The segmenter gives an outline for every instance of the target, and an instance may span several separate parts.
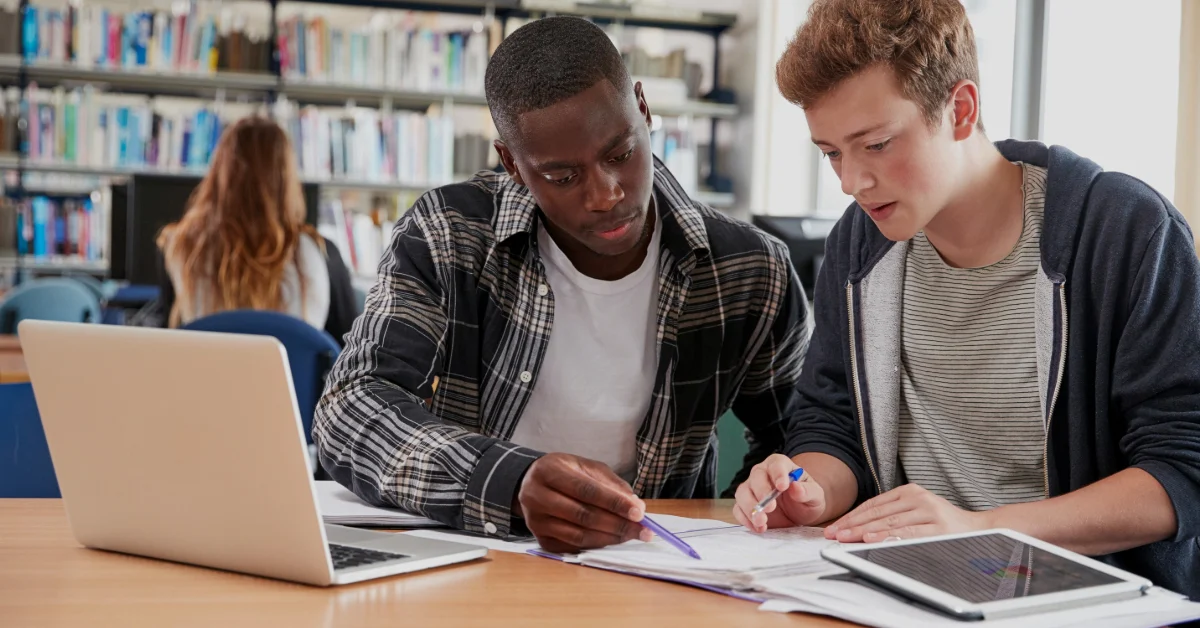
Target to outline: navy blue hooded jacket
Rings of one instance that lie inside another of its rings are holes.
[[[1130,467],[1143,469],[1163,485],[1175,508],[1179,528],[1174,538],[1101,558],[1150,579],[1156,584],[1200,599],[1200,265],[1188,225],[1172,204],[1144,183],[1126,175],[1110,172],[1062,147],[1010,140],[996,144],[1006,158],[1048,168],[1048,176],[1035,307],[1042,414],[1049,425],[1045,444],[1046,496],[1051,497],[1073,491]],[[840,458],[857,476],[859,502],[895,487],[899,481],[897,447],[901,303],[906,242],[889,242],[857,204],[850,207],[831,233],[815,290],[816,326],[798,388],[785,454],[820,452]]]

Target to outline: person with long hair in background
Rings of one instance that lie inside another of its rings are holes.
[[[349,273],[338,250],[305,221],[306,209],[297,170],[288,137],[278,125],[267,119],[255,117],[240,120],[222,134],[209,170],[190,198],[183,219],[164,228],[156,241],[161,251],[161,302],[167,314],[165,325],[176,328],[204,316],[228,310],[247,309],[275,311],[299,317],[315,327],[329,332],[340,344],[357,314]]]

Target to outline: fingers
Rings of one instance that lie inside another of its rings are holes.
[[[617,538],[621,542],[637,538],[652,537],[651,533],[639,524],[593,505],[577,501],[567,496],[552,490],[543,490],[529,495],[526,505],[532,510],[543,515],[567,522],[581,529],[605,533]]]
[[[749,486],[749,482],[745,482],[738,487],[735,493],[736,502],[734,509],[735,518],[743,525],[752,531],[759,532],[765,531],[767,527],[767,516],[761,513],[752,518],[750,514],[757,503]]]
[[[823,505],[823,494],[819,489],[820,487],[806,475],[801,480],[791,484],[787,492],[788,497],[795,502],[808,507],[814,507]]]
[[[742,510],[740,504],[735,502],[732,509],[735,520],[738,524],[750,529],[754,529],[753,525],[746,514]]]
[[[863,524],[841,529],[837,534],[837,541],[845,543],[872,541],[882,541],[890,535],[896,536],[895,531],[902,530],[910,526],[935,523],[930,521],[928,515],[922,511],[909,509],[901,512],[890,514]]]
[[[599,508],[636,523],[645,515],[645,503],[633,494],[631,489],[605,465],[597,463],[586,468],[572,469],[568,466],[566,472],[547,475],[545,479],[548,486],[577,501]]]
[[[756,506],[774,491],[788,491],[781,494],[791,497],[790,487],[794,484],[788,476],[796,467],[795,463],[786,456],[778,454],[771,456],[753,468],[747,480],[740,485],[736,491],[735,519],[753,531],[761,532],[772,526],[794,525],[796,523],[779,511],[778,499],[773,499],[766,504],[761,512],[753,512]]]
[[[566,454],[552,453],[540,458],[529,468],[518,492],[517,501],[527,525],[544,548],[551,551],[570,552],[612,545],[636,538],[651,539],[652,535],[639,524],[645,513],[644,502],[632,494],[630,487],[601,463]]]
[[[600,548],[620,543],[627,539],[604,532],[583,528],[571,522],[549,516],[539,519],[537,538],[541,546],[548,551],[560,553],[571,553],[583,550]]]
[[[905,540],[922,538],[936,535],[942,533],[936,524],[920,524],[918,525],[909,525],[894,529],[871,533],[864,536],[863,543],[877,543],[889,540]]]
[[[860,540],[861,533],[865,529],[871,531],[900,526],[887,523],[902,514],[912,510],[917,506],[912,500],[899,499],[890,501],[871,503],[875,500],[869,500],[828,527],[827,532],[835,535],[839,541],[848,542],[856,542]],[[853,538],[845,537],[853,530]]]
[[[878,517],[869,517],[863,518],[863,513],[872,511],[885,505],[902,500],[905,496],[910,494],[904,487],[900,487],[868,500],[843,516],[826,528],[826,538],[834,539],[840,531],[854,525],[860,525]]]

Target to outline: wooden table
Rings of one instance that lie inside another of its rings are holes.
[[[81,548],[71,535],[60,500],[9,500],[0,500],[0,625],[28,627],[71,626],[283,626],[294,628],[349,626],[600,626],[625,628],[767,626],[846,626],[840,622],[816,616],[759,612],[755,604],[688,587],[565,564],[547,559],[493,551],[487,558],[469,563],[343,587],[319,588]],[[729,501],[664,500],[649,502],[650,511],[731,521]]]
[[[15,335],[0,335],[0,383],[28,382],[29,378],[19,340]]]

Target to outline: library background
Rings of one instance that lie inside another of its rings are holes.
[[[418,196],[429,189],[498,165],[491,141],[496,136],[483,95],[483,76],[489,56],[504,36],[530,20],[549,15],[578,15],[606,28],[636,80],[642,81],[652,110],[654,150],[697,201],[766,228],[786,241],[809,294],[827,231],[850,201],[810,140],[802,111],[782,99],[774,84],[774,64],[807,11],[808,0],[325,0],[0,0],[0,293],[41,277],[70,275],[101,290],[107,322],[134,324],[155,296],[154,238],[162,226],[179,218],[223,130],[245,115],[270,116],[288,132],[303,177],[309,221],[340,248],[360,296],[370,287],[391,228]],[[975,28],[981,66],[982,111],[990,139],[1034,139],[1068,146],[1109,169],[1126,171],[1152,184],[1192,219],[1200,194],[1200,78],[1200,9],[1188,0],[963,0]]]

